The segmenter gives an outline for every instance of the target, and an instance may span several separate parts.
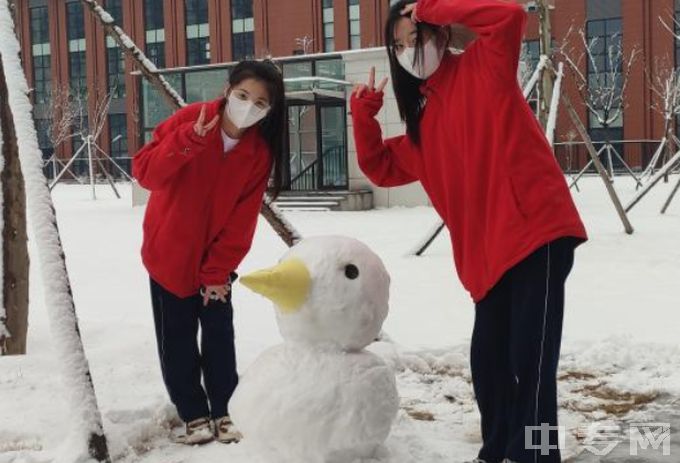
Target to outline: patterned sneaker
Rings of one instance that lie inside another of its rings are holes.
[[[227,444],[232,443],[238,443],[242,438],[241,433],[236,430],[229,416],[225,416],[215,420],[215,434],[216,438],[219,442]]]
[[[214,441],[214,435],[209,418],[205,417],[186,423],[186,431],[185,435],[178,437],[177,441],[187,445],[201,445]]]

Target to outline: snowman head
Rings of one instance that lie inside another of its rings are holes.
[[[272,300],[276,306],[279,329],[285,340],[322,345],[334,345],[345,351],[361,350],[377,337],[388,312],[388,306],[390,278],[380,258],[364,244],[354,239],[337,236],[325,236],[305,239],[290,249],[280,260],[278,265],[272,268],[255,272],[240,279],[244,285]]]

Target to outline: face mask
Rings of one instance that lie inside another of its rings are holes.
[[[259,108],[249,100],[242,100],[231,93],[228,98],[228,102],[225,111],[227,116],[236,127],[240,129],[249,127],[255,124],[265,117],[268,113],[270,108]]]
[[[433,40],[428,40],[423,46],[423,51],[422,62],[419,61],[414,64],[416,53],[415,47],[406,47],[402,53],[397,56],[398,63],[408,72],[415,77],[422,79],[428,79],[437,69],[442,61],[443,52],[438,50]]]

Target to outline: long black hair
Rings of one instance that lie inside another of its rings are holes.
[[[412,142],[416,145],[420,145],[420,133],[419,124],[421,115],[425,102],[424,96],[420,93],[420,86],[424,81],[407,72],[399,63],[395,49],[394,30],[398,21],[406,16],[401,13],[405,6],[416,2],[413,0],[400,0],[391,6],[385,26],[384,33],[384,41],[386,45],[392,80],[392,84],[401,120],[406,123],[406,132]],[[415,61],[421,64],[424,60],[423,48],[424,42],[423,32],[427,30],[435,38],[441,27],[420,21],[416,25],[417,34],[415,48]]]
[[[284,171],[284,145],[286,125],[285,91],[282,73],[273,61],[267,59],[262,61],[248,60],[239,62],[232,70],[229,77],[230,89],[247,79],[253,79],[263,82],[268,92],[270,109],[266,117],[258,123],[260,134],[267,143],[273,163],[273,173],[269,193],[273,200],[277,197],[282,187]]]

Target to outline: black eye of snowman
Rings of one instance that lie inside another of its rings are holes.
[[[359,270],[356,266],[352,264],[349,264],[345,266],[345,275],[348,279],[352,280],[356,279],[359,275]]]

